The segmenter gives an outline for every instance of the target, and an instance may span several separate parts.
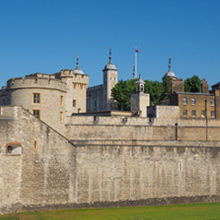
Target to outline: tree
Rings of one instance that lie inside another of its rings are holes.
[[[150,105],[156,105],[160,104],[161,99],[163,92],[163,84],[161,82],[157,81],[153,81],[145,80],[145,93],[151,94],[150,95]]]
[[[113,98],[117,101],[116,105],[118,110],[130,111],[130,96],[136,92],[136,83],[137,79],[132,79],[134,80],[129,80],[125,81],[121,80],[119,82],[112,90],[112,94]],[[163,85],[161,82],[157,81],[152,81],[146,80],[145,83],[145,93],[151,94],[150,95],[150,104],[153,105],[159,104],[161,99],[161,96],[163,92]]]
[[[113,98],[117,101],[116,105],[118,110],[126,111],[130,111],[130,99],[131,95],[135,93],[136,89],[136,84],[134,83],[138,80],[136,79],[132,79],[134,80],[128,80],[126,81],[120,80],[115,86],[112,90],[112,94]]]
[[[201,81],[198,76],[194,75],[190,78],[187,78],[184,82],[184,91],[186,92],[190,92],[194,93],[202,91],[201,90]]]
[[[163,82],[163,92],[161,96],[161,100],[163,100],[169,98],[171,94],[171,78],[166,76],[164,76],[162,80]]]

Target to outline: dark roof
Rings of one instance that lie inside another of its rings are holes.
[[[179,94],[192,95],[199,95],[210,96],[214,96],[214,94],[212,93],[196,93],[182,92],[176,92],[174,93]]]
[[[217,83],[211,86],[212,87],[220,86],[220,82]]]

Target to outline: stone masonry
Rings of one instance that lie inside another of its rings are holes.
[[[120,205],[141,205],[175,203],[220,201],[220,141],[216,139],[220,129],[218,120],[209,120],[209,141],[203,139],[205,129],[204,122],[200,120],[192,121],[172,117],[166,126],[163,122],[163,111],[158,108],[159,116],[151,123],[148,118],[129,117],[125,122],[124,116],[98,117],[94,123],[94,116],[73,116],[70,124],[66,125],[67,131],[65,137],[54,129],[32,115],[21,107],[6,107],[1,107],[0,126],[1,131],[0,136],[0,209],[1,213],[15,212],[19,211],[54,208],[97,207]],[[22,152],[18,155],[9,155],[7,147],[16,143],[22,147]],[[176,129],[175,125],[178,121],[178,135],[176,140]],[[167,106],[164,114],[172,107]],[[197,141],[193,139],[197,132]]]

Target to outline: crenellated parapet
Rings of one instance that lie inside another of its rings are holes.
[[[86,74],[75,73],[74,70],[68,69],[64,69],[59,72],[55,74],[55,77],[59,79],[64,80],[67,78],[71,78],[72,82],[75,83],[79,83],[88,85],[89,81],[89,76]]]
[[[49,74],[36,73],[34,74],[27,75],[24,77],[20,77],[12,78],[7,81],[7,87],[4,89],[10,90],[15,89],[30,88],[34,88],[51,89],[60,90],[64,92],[66,92],[66,83],[56,78],[55,74],[53,74],[49,75]]]
[[[88,88],[87,91],[90,92],[101,89],[103,89],[103,85],[101,85],[103,84],[91,87]]]

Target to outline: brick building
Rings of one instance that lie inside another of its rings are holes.
[[[192,93],[184,92],[184,83],[182,79],[178,79],[176,75],[171,71],[171,59],[169,59],[169,69],[165,76],[170,78],[171,88],[171,96],[167,99],[162,101],[161,104],[164,105],[168,105],[179,106],[179,111],[180,117],[191,118],[220,118],[220,104],[220,83],[218,83],[212,86],[212,90],[210,92],[209,89],[209,85],[205,79],[202,80],[201,93]]]
[[[170,105],[175,105],[179,106],[179,109],[180,117],[184,117],[201,118],[205,118],[207,113],[207,118],[215,118],[215,98],[214,94],[210,93],[211,94],[201,93],[191,93],[179,92],[175,92],[171,95],[170,100]]]

